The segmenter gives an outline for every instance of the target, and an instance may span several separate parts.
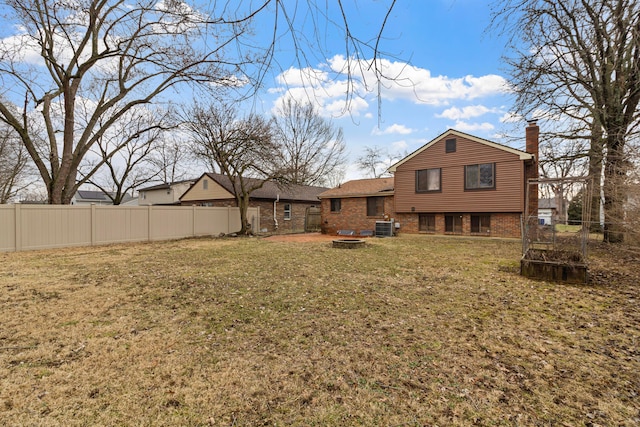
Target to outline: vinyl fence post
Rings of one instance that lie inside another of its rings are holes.
[[[21,206],[18,202],[13,206],[15,207],[14,216],[15,241],[15,248],[16,252],[20,251],[22,250],[21,227]]]
[[[192,205],[192,237],[196,237],[196,206],[194,205]]]
[[[95,203],[92,203],[91,206],[90,214],[91,234],[91,246],[94,246],[96,241],[96,207]]]
[[[147,240],[150,241],[151,241],[152,231],[152,205],[149,205],[148,208],[148,214],[147,218],[148,224],[148,233]]]

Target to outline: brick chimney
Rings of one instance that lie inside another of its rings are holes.
[[[533,160],[526,163],[525,166],[525,180],[527,183],[529,179],[537,179],[539,176],[538,167],[539,145],[539,128],[536,123],[536,120],[529,120],[526,129],[526,152],[534,156]],[[528,216],[538,216],[538,184],[529,186],[529,211],[525,213]]]

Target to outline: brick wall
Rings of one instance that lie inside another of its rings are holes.
[[[525,196],[526,198],[527,183],[529,179],[537,179],[539,176],[538,166],[539,146],[539,128],[535,121],[531,120],[526,129],[526,151],[535,156],[534,161],[527,164],[525,164]],[[538,212],[538,184],[529,186],[528,210],[527,215],[530,216],[537,216]]]
[[[267,200],[251,200],[249,204],[252,207],[260,207],[260,229],[272,233],[289,233],[304,232],[305,226],[305,217],[307,207],[319,206],[319,203],[281,201],[276,204],[276,216],[278,223],[278,229],[276,230],[275,226],[273,206],[273,201]],[[183,205],[204,205],[218,207],[237,207],[236,199],[225,199],[223,200],[211,200],[183,202]],[[284,204],[291,204],[291,217],[288,221],[284,219]],[[250,223],[252,218],[247,218]]]
[[[355,230],[357,235],[363,230],[375,230],[375,225],[376,221],[385,220],[385,214],[373,217],[367,216],[367,197],[359,197],[357,198],[345,198],[341,199],[341,208],[340,212],[330,212],[331,203],[331,199],[322,199],[321,213],[322,232],[326,234],[337,234],[338,230]],[[393,196],[384,196],[384,213],[392,217],[394,213],[394,203]]]
[[[521,232],[520,213],[491,213],[490,233],[471,233],[471,213],[462,213],[462,231],[461,235],[474,236],[480,235],[485,236],[497,237],[520,238]],[[425,232],[419,231],[419,213],[395,214],[395,220],[400,223],[400,227],[399,232],[412,234]],[[433,234],[445,234],[445,213],[437,213],[435,216],[435,226],[436,230]]]

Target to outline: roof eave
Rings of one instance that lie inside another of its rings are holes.
[[[390,191],[385,191],[370,193],[372,192],[360,193],[338,194],[322,196],[317,196],[321,199],[336,198],[353,198],[364,197],[385,196],[394,195],[394,191],[392,190]]]

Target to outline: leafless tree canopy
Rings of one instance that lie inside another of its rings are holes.
[[[0,125],[0,204],[6,204],[15,198],[19,192],[26,188],[32,181],[29,176],[30,169],[29,156],[14,131],[9,127]]]
[[[640,99],[640,3],[636,0],[504,0],[495,3],[494,27],[511,34],[512,55],[506,59],[510,67],[513,87],[516,92],[516,109],[525,116],[537,115],[550,120],[546,123],[560,123],[552,136],[567,140],[582,139],[587,141],[590,170],[598,182],[601,171],[604,177],[605,239],[613,242],[622,240],[621,225],[625,195],[621,192],[628,172],[627,143],[640,129],[640,113],[638,106]]]
[[[190,84],[209,91],[233,87],[259,88],[264,77],[275,63],[274,56],[282,39],[288,36],[293,43],[299,64],[308,65],[305,49],[313,49],[315,40],[305,39],[298,27],[298,2],[267,0],[260,2],[204,2],[201,6],[194,1],[166,0],[80,0],[71,2],[43,0],[9,0],[4,3],[8,12],[4,24],[8,28],[19,28],[19,32],[0,43],[0,76],[3,81],[0,105],[0,119],[15,129],[33,161],[47,189],[49,203],[68,204],[77,189],[91,174],[78,178],[78,171],[85,156],[113,125],[136,106],[167,99],[169,91],[197,90]],[[377,69],[378,36],[371,42],[361,40],[351,32],[341,1],[336,2],[344,20],[338,22],[332,21],[328,24],[344,30],[346,55],[358,66],[363,66],[359,60],[366,55],[374,58],[371,67]],[[257,40],[251,38],[251,24],[261,16],[273,17],[271,39]],[[330,4],[309,0],[305,3],[315,25],[327,17]],[[357,71],[348,68],[350,77]],[[34,121],[40,124],[36,127],[29,125]],[[381,24],[381,33],[388,15]]]
[[[231,180],[241,215],[242,225],[241,233],[248,233],[247,212],[250,194],[255,190],[262,187],[266,181],[282,179],[282,172],[273,168],[277,163],[279,148],[273,139],[271,123],[261,116],[253,114],[241,118],[233,105],[217,105],[195,106],[185,113],[185,127],[193,140],[192,151],[213,169],[217,169]]]
[[[183,180],[189,178],[195,178],[193,172],[189,172],[189,163],[191,153],[187,144],[174,134],[168,133],[161,136],[158,141],[154,144],[154,149],[148,160],[150,164],[155,172],[154,179],[166,183],[170,183]]]
[[[309,103],[304,104],[288,98],[278,110],[273,119],[274,129],[274,137],[280,146],[278,162],[285,171],[284,179],[291,184],[310,185],[327,185],[329,180],[346,162],[342,129],[334,126],[331,121],[320,116],[313,104]]]
[[[136,188],[155,180],[163,170],[156,165],[154,156],[164,146],[160,141],[166,132],[172,128],[170,121],[166,119],[168,113],[147,108],[140,108],[131,111],[113,124],[109,130],[98,139],[94,145],[94,164],[88,159],[83,164],[80,170],[81,180],[94,185],[105,193],[115,205],[121,204],[126,195],[133,192]]]
[[[387,169],[396,161],[405,156],[397,152],[392,154],[386,149],[378,146],[372,147],[365,147],[363,152],[357,159],[358,168],[364,172],[368,178],[379,178],[385,176],[387,173]]]

